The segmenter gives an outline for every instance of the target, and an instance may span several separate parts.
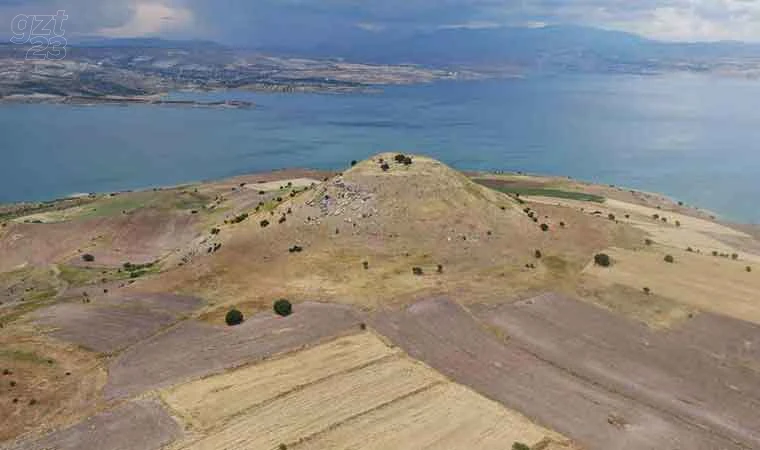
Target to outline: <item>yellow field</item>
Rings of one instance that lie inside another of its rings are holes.
[[[561,441],[561,437],[531,423],[528,419],[447,380],[443,376],[386,345],[371,333],[361,333],[254,366],[179,386],[163,393],[164,400],[181,417],[185,418],[196,432],[193,438],[177,444],[172,448],[193,450],[252,449],[277,449],[283,443],[290,449],[459,449],[463,448],[498,449],[510,448],[514,441],[535,444],[547,439]]]
[[[241,412],[303,386],[307,386],[331,376],[362,367],[397,353],[370,334],[360,334],[339,339],[317,347],[299,352],[297,357],[288,357],[275,360],[173,388],[164,394],[164,398],[179,413],[197,429],[207,429]]]
[[[733,317],[744,320],[760,323],[760,272],[756,271],[749,273],[745,271],[746,262],[681,251],[670,251],[676,260],[675,264],[665,263],[663,253],[655,251],[634,251],[619,249],[610,249],[606,251],[613,260],[613,265],[607,269],[590,264],[585,272],[608,284],[620,284],[640,290],[648,286],[655,294],[708,311]]]

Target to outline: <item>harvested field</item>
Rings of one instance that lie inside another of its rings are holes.
[[[201,449],[274,449],[284,443],[288,448],[333,449],[369,448],[409,450],[422,448],[455,449],[465,448],[498,449],[517,441],[533,444],[545,441],[564,442],[560,436],[537,426],[518,414],[509,411],[461,386],[448,382],[439,374],[388,347],[372,333],[361,333],[254,366],[192,383],[170,390],[165,397],[170,406],[184,415],[202,419],[203,430],[211,433],[192,442],[179,444],[174,448]]]
[[[194,321],[186,321],[176,327],[131,347],[109,364],[109,378],[104,395],[109,399],[132,396],[152,389],[165,387],[190,379],[218,373],[226,369],[261,360],[286,351],[291,351],[327,338],[339,335],[359,325],[353,308],[342,306],[312,303],[296,304],[294,314],[284,319],[269,313],[260,314],[245,321],[242,325],[234,327],[218,327]]]
[[[546,295],[510,305],[475,308],[476,315],[509,336],[510,340],[567,371],[661,411],[665,411],[685,422],[696,424],[752,448],[760,448],[760,416],[756,413],[760,403],[760,393],[756,388],[760,383],[760,326],[708,314],[702,314],[673,330],[656,332],[641,324],[624,319],[599,308],[558,295]]]
[[[299,387],[309,385],[334,375],[358,369],[398,353],[370,334],[366,333],[346,337],[309,349],[298,352],[297,355],[277,359],[175,387],[164,394],[164,399],[176,411],[196,428],[206,430],[229,418]]]
[[[63,303],[37,311],[35,315],[37,324],[54,329],[49,333],[56,338],[75,343],[98,352],[108,353],[117,351],[148,337],[177,321],[181,315],[194,310],[203,304],[200,300],[190,297],[167,294],[146,294],[137,296],[100,298],[90,303]]]
[[[603,450],[620,449],[668,448],[690,450],[738,449],[742,446],[685,422],[681,418],[649,406],[636,399],[608,389],[591,379],[587,379],[533,353],[514,340],[501,341],[487,331],[464,310],[452,302],[439,300],[419,303],[403,311],[378,313],[372,322],[373,326],[414,357],[420,359],[454,380],[469,386],[482,394],[526,415],[530,418],[567,436],[586,448]]]
[[[745,269],[746,262],[675,250],[670,252],[675,258],[675,265],[663,262],[663,254],[652,251],[633,251],[614,248],[605,251],[613,260],[612,266],[604,268],[590,264],[584,272],[605,284],[618,284],[641,290],[645,287],[651,288],[651,292],[700,309],[735,318],[760,323],[760,304],[757,300],[760,290],[760,272],[747,273]]]
[[[39,439],[20,443],[10,446],[7,450],[46,450],[50,449],[63,450],[159,450],[181,436],[181,429],[158,402],[149,400],[127,403],[113,410],[101,413],[73,427],[56,432]]]

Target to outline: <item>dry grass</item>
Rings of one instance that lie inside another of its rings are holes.
[[[370,332],[343,338],[275,360],[180,386],[165,392],[163,396],[167,403],[205,435],[196,434],[196,439],[177,444],[174,448],[193,449],[276,449],[281,443],[291,448],[372,449],[463,448],[502,449],[505,442],[523,441],[533,444],[546,440],[562,441],[560,436],[535,425],[526,418],[445,379],[441,375],[388,347]]]
[[[663,261],[663,253],[655,250],[649,251],[633,251],[612,248],[607,252],[613,258],[613,265],[609,268],[602,268],[591,265],[587,268],[586,273],[609,285],[618,284],[641,290],[648,286],[654,294],[674,300],[685,305],[744,320],[760,323],[760,304],[756,301],[760,292],[760,277],[755,273],[748,273],[744,270],[745,264],[740,261],[734,261],[686,252],[669,250],[675,257],[676,264],[668,264]]]

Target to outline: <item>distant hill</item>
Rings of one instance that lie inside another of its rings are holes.
[[[450,28],[404,35],[391,32],[375,32],[356,29],[343,39],[320,43],[288,46],[264,45],[259,48],[263,51],[313,57],[339,57],[360,62],[401,63],[413,63],[440,66],[471,65],[484,66],[514,65],[548,70],[615,71],[622,65],[622,70],[654,70],[677,64],[711,64],[731,59],[753,62],[760,61],[760,45],[738,42],[677,43],[651,40],[635,34],[587,27],[558,25],[532,28],[528,27],[468,28]]]

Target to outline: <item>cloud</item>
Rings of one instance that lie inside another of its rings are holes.
[[[59,9],[65,9],[69,16],[68,29],[77,34],[103,33],[116,36],[171,35],[182,34],[240,44],[311,42],[315,44],[360,33],[397,35],[422,30],[433,30],[448,27],[473,28],[505,25],[527,26],[531,24],[579,24],[639,33],[654,38],[672,40],[741,40],[760,41],[760,0],[379,0],[375,1],[355,0],[0,0],[0,22],[9,24],[15,14],[53,14]]]
[[[110,37],[128,37],[170,34],[178,32],[184,32],[192,28],[194,21],[194,14],[188,9],[152,1],[137,1],[133,4],[132,14],[126,22],[116,27],[106,27],[95,30],[98,35]]]

